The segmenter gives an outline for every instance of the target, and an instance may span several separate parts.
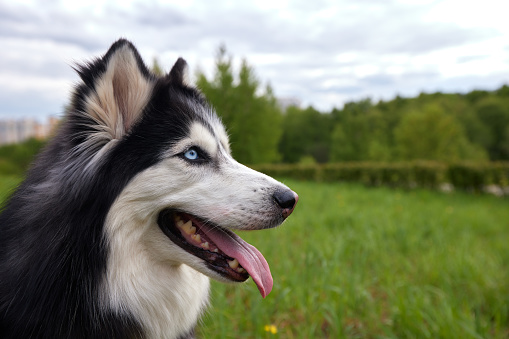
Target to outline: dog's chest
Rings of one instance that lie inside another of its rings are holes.
[[[109,286],[110,306],[121,312],[127,308],[129,313],[139,322],[147,338],[162,339],[192,338],[195,326],[208,304],[209,294],[209,278],[186,265],[180,265],[171,275],[160,272],[153,272],[151,277],[132,277],[129,282],[117,280],[115,284]]]

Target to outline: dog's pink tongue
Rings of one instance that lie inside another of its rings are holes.
[[[254,247],[232,232],[227,233],[216,228],[207,228],[206,234],[218,247],[222,251],[227,255],[238,260],[240,264],[250,275],[256,284],[263,298],[264,298],[271,292],[273,285],[273,280],[268,263],[260,252]]]

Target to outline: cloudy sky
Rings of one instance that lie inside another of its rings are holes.
[[[275,0],[251,1],[157,1],[153,0],[133,1],[58,1],[0,0],[0,118],[59,116],[77,77],[70,65],[102,55],[117,38],[124,37],[133,41],[149,65],[156,56],[165,70],[169,70],[178,56],[184,56],[193,71],[200,68],[212,76],[215,54],[220,44],[224,44],[237,61],[245,57],[253,67],[262,83],[270,82],[277,97],[294,97],[323,111],[342,106],[346,102],[371,96],[372,100],[390,99],[397,95],[413,96],[423,91],[465,92],[474,89],[494,89],[509,83],[509,0],[466,1],[462,0],[313,0],[279,1]]]

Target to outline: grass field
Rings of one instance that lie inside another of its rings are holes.
[[[243,233],[243,237],[258,247],[270,263],[275,283],[272,293],[263,301],[252,281],[238,287],[213,283],[212,304],[200,328],[200,338],[509,338],[509,201],[492,197],[461,194],[448,195],[426,191],[396,191],[382,188],[370,189],[355,185],[337,184],[323,184],[286,181],[299,194],[300,200],[294,213],[283,227],[271,231]]]
[[[399,191],[382,188],[370,189],[355,185],[285,181],[301,196],[296,210],[285,225],[275,230],[241,233],[242,237],[259,248],[270,264],[274,279],[273,292],[263,300],[252,280],[236,286],[213,283],[211,304],[198,330],[199,338],[509,338],[509,201],[489,196],[479,196],[456,193],[448,195],[421,190]],[[0,200],[18,179],[10,177],[0,177]]]
[[[21,181],[20,177],[16,176],[10,176],[0,175],[0,203],[5,201],[5,200],[12,192],[17,184]]]

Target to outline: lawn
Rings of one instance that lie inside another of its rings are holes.
[[[0,203],[3,203],[7,197],[11,194],[16,186],[21,180],[19,176],[0,175]]]
[[[200,338],[509,338],[509,201],[497,198],[456,193],[448,195],[424,190],[400,191],[382,188],[370,189],[358,185],[340,184],[326,184],[286,181],[299,194],[300,200],[294,213],[282,227],[271,231],[241,233],[243,237],[259,248],[270,264],[275,282],[273,292],[263,300],[252,281],[240,286],[227,286],[217,283],[213,284],[211,305],[199,330]]]
[[[260,249],[271,266],[274,282],[272,293],[263,300],[252,280],[240,285],[225,285],[213,282],[210,305],[202,320],[197,334],[202,338],[509,338],[509,200],[492,197],[459,193],[445,194],[422,190],[405,191],[382,188],[370,189],[357,185],[285,181],[289,186],[299,193],[300,199],[295,212],[283,226],[273,230],[257,232],[244,232],[240,235]],[[0,177],[0,200],[19,179],[13,177]]]

